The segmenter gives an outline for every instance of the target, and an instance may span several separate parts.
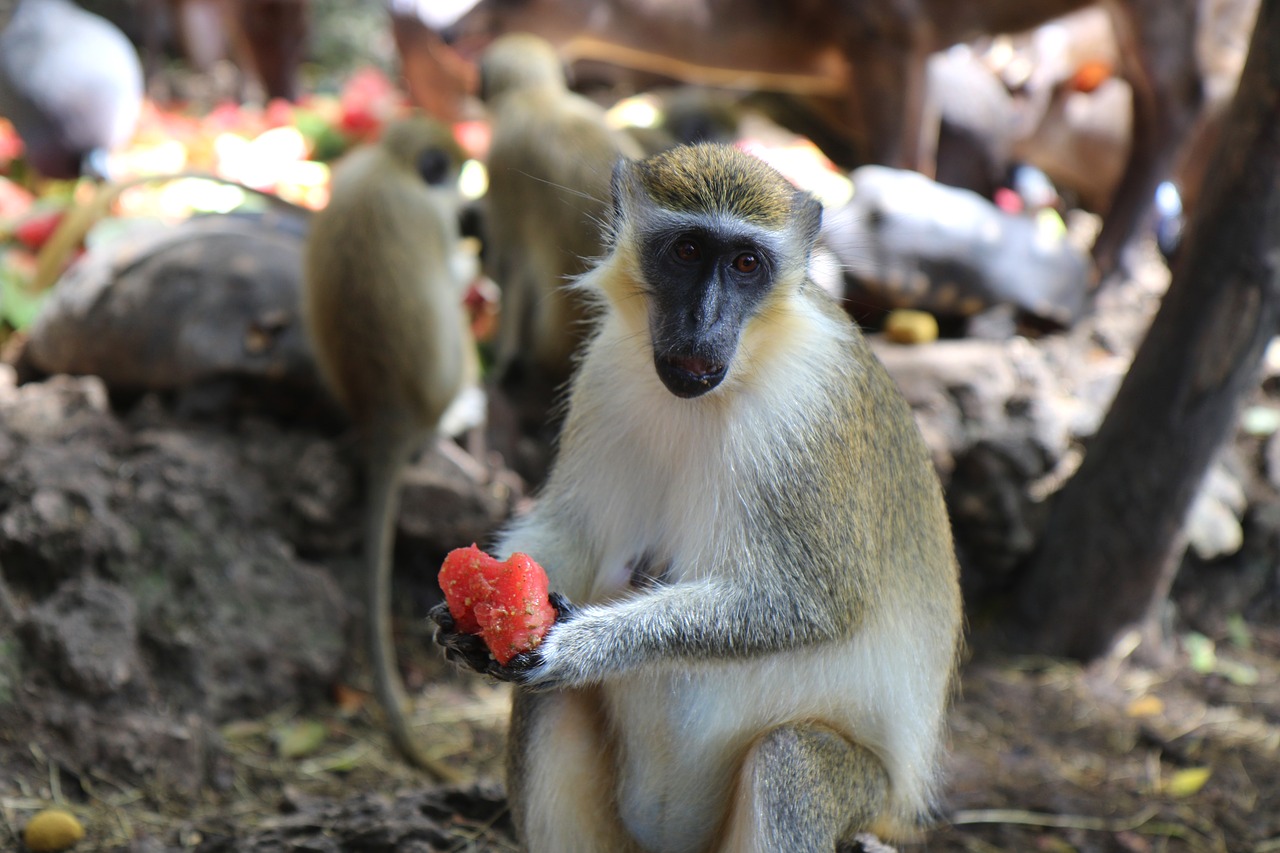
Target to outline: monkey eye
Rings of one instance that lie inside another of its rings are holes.
[[[690,239],[682,239],[673,244],[673,251],[677,258],[683,262],[690,263],[698,261],[701,256],[701,250],[697,243]]]
[[[447,153],[437,148],[429,148],[421,152],[418,156],[416,164],[419,175],[428,185],[438,185],[444,183],[449,171],[449,157]]]
[[[736,256],[732,263],[733,268],[740,273],[748,274],[756,271],[760,265],[760,258],[755,252],[743,252]]]

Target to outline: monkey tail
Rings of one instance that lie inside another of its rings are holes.
[[[394,537],[403,469],[415,445],[415,436],[383,437],[369,442],[365,552],[367,588],[367,615],[369,653],[374,673],[376,695],[386,715],[392,743],[410,763],[445,783],[459,783],[463,778],[459,772],[428,755],[412,735],[406,710],[409,700],[400,676],[396,658],[391,618],[392,564]]]

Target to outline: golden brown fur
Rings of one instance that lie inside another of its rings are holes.
[[[570,374],[572,356],[591,329],[583,299],[568,290],[571,280],[585,272],[603,253],[601,227],[607,213],[611,168],[620,157],[640,154],[634,142],[606,127],[602,108],[568,90],[560,61],[548,43],[531,36],[516,35],[497,40],[486,53],[482,65],[483,90],[492,115],[493,138],[488,160],[490,181],[487,197],[487,253],[490,275],[502,286],[504,303],[497,358],[500,372],[520,361],[555,384]]]

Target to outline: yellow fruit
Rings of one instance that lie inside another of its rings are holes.
[[[886,319],[883,332],[888,340],[902,344],[919,344],[932,342],[938,338],[939,332],[937,320],[929,313],[917,310],[899,309],[891,312]]]
[[[84,837],[85,831],[78,819],[68,812],[60,809],[47,809],[34,815],[25,827],[23,839],[26,846],[34,853],[56,853],[67,849],[74,845]]]

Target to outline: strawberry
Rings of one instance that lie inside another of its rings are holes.
[[[547,576],[540,566],[526,554],[516,553],[504,562],[493,559],[474,545],[467,548],[456,549],[447,555],[439,577],[441,587],[458,631],[480,635],[497,661],[505,665],[515,656],[538,646],[556,618],[556,612],[549,602]]]

